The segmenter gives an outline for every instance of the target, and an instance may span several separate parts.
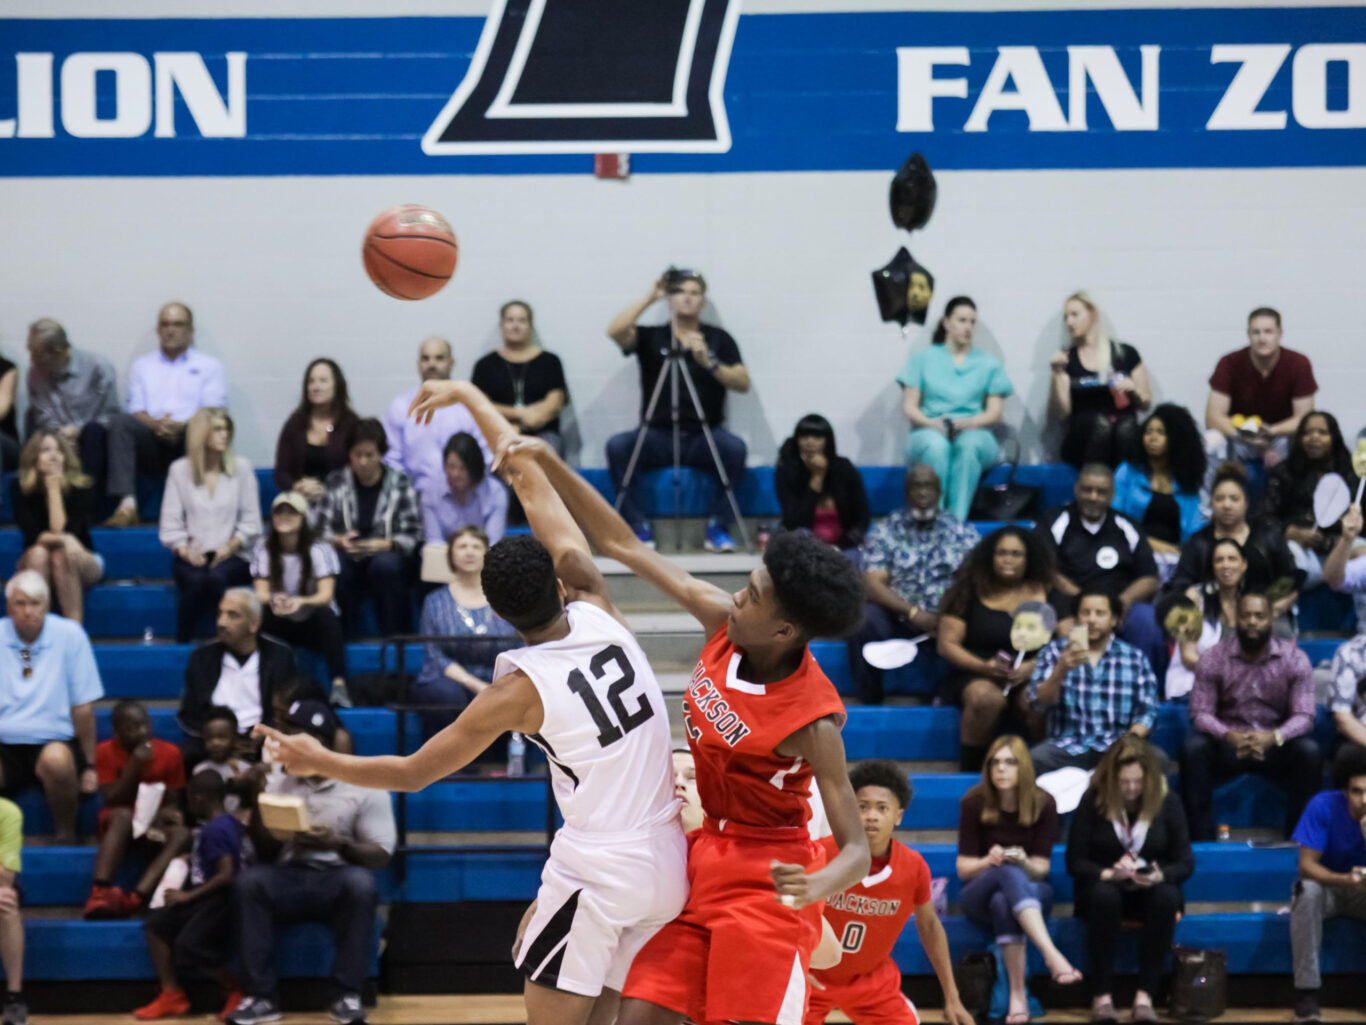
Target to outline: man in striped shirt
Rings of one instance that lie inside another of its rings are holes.
[[[1047,739],[1029,752],[1037,775],[1067,766],[1094,769],[1106,749],[1128,731],[1146,737],[1154,724],[1158,702],[1158,681],[1145,655],[1137,648],[1113,636],[1123,610],[1118,597],[1106,590],[1088,589],[1078,595],[1076,621],[1087,630],[1087,645],[1056,640],[1040,651],[1029,688],[1030,705],[1047,714]]]

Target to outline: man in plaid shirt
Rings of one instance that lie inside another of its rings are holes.
[[[1030,750],[1036,775],[1071,765],[1092,770],[1112,743],[1129,731],[1145,738],[1154,724],[1158,703],[1158,681],[1145,655],[1137,648],[1113,636],[1123,612],[1118,597],[1103,590],[1084,590],[1077,599],[1077,622],[1087,629],[1088,643],[1084,648],[1058,639],[1040,651],[1029,687],[1030,704],[1047,715],[1047,740]]]

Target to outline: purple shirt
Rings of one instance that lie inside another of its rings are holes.
[[[392,400],[383,423],[389,448],[384,460],[388,466],[406,471],[419,495],[424,495],[433,488],[444,488],[444,463],[442,452],[447,441],[454,433],[465,432],[471,434],[478,443],[484,455],[486,468],[492,465],[492,454],[471,413],[462,403],[436,410],[431,424],[418,424],[406,414],[418,387],[416,386]]]
[[[1292,642],[1273,638],[1257,659],[1250,658],[1243,651],[1235,634],[1230,635],[1201,655],[1195,671],[1195,681],[1190,695],[1189,712],[1192,723],[1198,729],[1217,738],[1223,738],[1231,729],[1267,731],[1279,729],[1286,740],[1309,733],[1315,722],[1315,696],[1310,663],[1306,655]]]

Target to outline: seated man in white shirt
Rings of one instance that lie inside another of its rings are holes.
[[[253,589],[241,587],[227,590],[219,604],[216,639],[198,647],[190,654],[185,671],[185,684],[177,720],[187,739],[182,745],[186,766],[192,766],[203,758],[202,730],[211,708],[218,706],[230,708],[237,717],[238,729],[245,736],[259,722],[271,720],[273,695],[285,689],[297,672],[293,653],[287,645],[259,632],[262,618],[262,606]]]
[[[227,386],[222,362],[193,348],[193,314],[184,303],[170,302],[160,309],[157,325],[159,351],[139,357],[130,369],[128,412],[112,416],[108,428],[108,492],[119,500],[117,509],[105,526],[132,526],[137,524],[136,483],[138,470],[164,477],[172,461],[185,454],[185,427],[195,412],[202,407],[228,407]]]

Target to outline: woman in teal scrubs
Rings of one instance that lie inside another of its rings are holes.
[[[908,465],[924,464],[934,469],[943,484],[941,504],[961,520],[966,518],[982,472],[998,459],[999,447],[988,427],[1001,421],[1004,399],[1014,391],[998,359],[971,346],[978,313],[972,299],[961,295],[950,300],[935,331],[932,347],[912,354],[897,380],[903,389],[903,408],[912,426],[905,450]]]

